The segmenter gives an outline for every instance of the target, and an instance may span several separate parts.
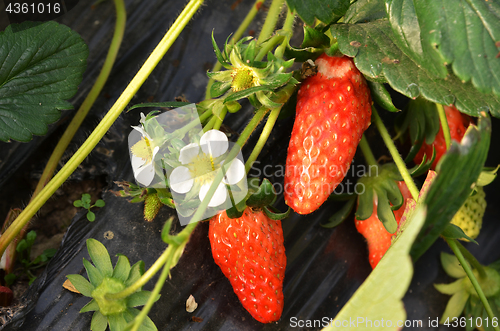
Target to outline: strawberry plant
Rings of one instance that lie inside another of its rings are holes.
[[[341,322],[357,316],[389,322],[387,329],[397,329],[408,315],[402,304],[419,261],[431,249],[445,242],[457,258],[443,257],[443,274],[460,279],[453,283],[436,285],[436,290],[453,296],[443,309],[442,321],[472,317],[491,322],[498,318],[498,261],[484,267],[469,250],[487,247],[479,235],[488,197],[482,187],[495,180],[497,170],[487,167],[495,153],[493,129],[500,114],[500,2],[465,0],[451,2],[374,0],[255,1],[237,30],[222,37],[215,23],[203,35],[213,51],[213,67],[193,78],[193,88],[206,94],[190,102],[171,93],[154,101],[140,95],[140,87],[155,80],[163,64],[161,60],[191,20],[203,18],[202,0],[191,0],[133,77],[85,141],[52,179],[63,152],[103,87],[124,33],[125,4],[114,0],[117,13],[115,37],[100,77],[50,158],[32,198],[22,212],[10,212],[0,238],[3,268],[8,274],[16,251],[11,248],[26,235],[31,219],[92,151],[103,150],[113,126],[136,117],[115,135],[130,158],[125,170],[111,169],[112,179],[121,190],[106,198],[106,208],[93,213],[87,196],[74,205],[89,209],[85,238],[94,265],[83,259],[88,281],[75,268],[68,277],[78,293],[94,298],[81,312],[95,311],[88,323],[91,329],[160,329],[175,309],[188,306],[189,313],[207,314],[213,307],[206,292],[196,296],[179,288],[178,293],[160,297],[168,279],[188,278],[187,266],[200,237],[210,241],[210,254],[203,255],[215,280],[207,284],[225,288],[230,305],[250,328],[259,328],[261,323],[277,323],[284,328],[294,315],[306,314],[287,293],[299,293],[299,287],[309,288],[307,270],[296,276],[295,257],[308,253],[307,269],[319,268],[315,255],[330,250],[317,238],[331,238],[337,254],[352,260],[343,228],[354,229],[355,238],[369,247],[356,257],[356,264],[374,268],[357,290],[333,310],[329,326],[351,330]],[[87,51],[75,31],[54,22],[13,24],[1,34],[0,101],[0,140],[29,141],[33,135],[45,135],[49,123],[55,122],[80,83]],[[147,242],[160,238],[163,246],[150,265],[129,265],[127,256],[139,250],[125,232],[149,231]],[[122,224],[103,245],[93,238],[114,212]],[[120,253],[114,270],[106,246],[123,239],[131,249]],[[168,318],[148,313],[163,300],[169,300]],[[313,216],[322,219],[302,233],[295,233],[293,224],[310,222]],[[329,293],[318,290],[303,295],[309,303]],[[299,246],[302,241],[316,243],[315,254]],[[140,209],[140,227],[126,217]],[[263,23],[257,34],[251,32],[255,19],[262,16]],[[338,261],[323,261],[320,268],[337,268]],[[198,41],[184,37],[183,52]],[[116,200],[127,208],[110,211]],[[281,170],[269,175],[268,166],[281,166]],[[355,191],[342,190],[353,180]],[[198,292],[199,283],[186,285]],[[151,229],[161,222],[161,233]],[[152,285],[151,294],[141,289]],[[175,70],[190,70],[186,64]]]

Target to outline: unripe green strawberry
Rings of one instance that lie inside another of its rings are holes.
[[[144,203],[144,219],[149,222],[153,221],[156,216],[157,215],[162,204],[157,194],[158,193],[150,193],[145,196]]]
[[[451,223],[456,225],[460,227],[464,232],[468,236],[473,239],[477,238],[480,232],[482,225],[482,221],[485,211],[487,203],[486,204],[485,193],[482,187],[478,187],[475,195],[468,197],[466,201],[452,219]]]
[[[317,74],[304,80],[299,90],[297,98],[296,117],[289,144],[286,164],[285,181],[285,202],[298,213],[307,214],[317,210],[343,179],[349,168],[363,133],[370,126],[371,114],[371,103],[370,92],[363,76],[348,57],[333,57],[323,54],[315,61],[318,69]]]

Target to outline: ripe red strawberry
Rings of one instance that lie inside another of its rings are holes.
[[[375,195],[373,213],[368,219],[362,221],[355,218],[356,229],[364,236],[368,244],[369,258],[370,264],[374,269],[382,257],[389,248],[391,244],[391,238],[396,234],[392,234],[387,231],[377,215],[377,206],[378,204],[377,197]],[[399,181],[398,186],[403,196],[404,201],[401,207],[393,212],[398,224],[398,226],[406,206],[406,200],[412,197],[404,181]]]
[[[318,69],[317,74],[304,80],[297,95],[296,117],[288,149],[285,178],[285,202],[298,213],[307,214],[317,210],[343,179],[349,168],[363,133],[370,126],[371,114],[371,103],[370,92],[363,76],[348,57],[331,57],[323,54],[315,61]]]
[[[469,116],[461,113],[453,106],[444,106],[444,108],[450,132],[451,139],[460,143],[471,120]],[[428,160],[432,158],[433,148],[434,147],[436,151],[436,157],[430,169],[435,169],[440,159],[446,152],[446,145],[442,128],[441,126],[436,136],[434,142],[429,145],[425,141],[419,151],[414,158],[414,162],[418,164],[422,162],[424,154],[426,155]]]
[[[240,218],[230,219],[225,211],[210,219],[209,234],[213,256],[216,263],[221,269],[225,276],[229,279],[234,290],[245,309],[257,320],[262,323],[267,323],[279,320],[283,309],[283,282],[286,265],[286,260],[281,222],[272,220],[262,211],[247,207],[243,214]]]

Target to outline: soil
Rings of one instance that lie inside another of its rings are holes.
[[[106,184],[105,177],[101,176],[93,178],[67,181],[45,204],[29,224],[28,231],[34,230],[37,235],[36,240],[31,250],[31,259],[34,259],[47,249],[52,248],[58,249],[65,233],[73,218],[80,209],[73,206],[74,201],[80,199],[83,193],[87,193],[91,195],[93,203],[100,198],[103,188]],[[4,190],[0,194],[0,218],[4,220],[10,208],[22,208],[26,206],[37,184],[37,177],[44,165],[37,156],[33,155],[15,173],[4,186]],[[29,286],[27,276],[22,273],[21,263],[17,262],[14,271],[17,277],[11,289],[14,293],[14,298],[10,307],[0,307],[0,323],[15,311],[20,298]],[[35,275],[39,275],[45,268],[39,268],[33,271]],[[0,283],[4,285],[2,269]],[[41,148],[48,153],[46,148]]]

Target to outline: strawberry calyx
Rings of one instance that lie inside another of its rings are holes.
[[[467,318],[476,321],[479,319],[485,319],[486,314],[484,306],[470,280],[458,260],[454,255],[448,254],[443,252],[441,255],[441,263],[443,268],[448,275],[457,279],[451,283],[445,284],[433,284],[437,291],[443,294],[451,295],[440,322],[442,323],[448,319],[459,318],[463,311]],[[500,306],[496,303],[500,302],[500,261],[497,261],[487,266],[481,266],[482,272],[477,269],[473,269],[472,272],[482,290],[484,295],[490,304],[492,310],[495,314],[500,311]]]
[[[248,194],[244,199],[236,204],[233,201],[233,206],[226,211],[228,218],[238,218],[242,216],[244,211],[249,207],[253,209],[261,209],[271,220],[281,220],[289,216],[290,211],[289,207],[286,212],[282,212],[272,206],[276,200],[277,196],[272,183],[268,179],[264,178],[259,186],[260,178],[248,178]]]
[[[294,86],[299,83],[293,76],[293,72],[285,72],[294,64],[294,59],[290,60],[285,60],[275,56],[270,51],[267,55],[267,61],[261,61],[257,58],[262,56],[261,51],[266,49],[270,40],[258,45],[256,40],[251,37],[243,38],[234,45],[228,44],[227,39],[222,51],[218,47],[212,33],[212,43],[217,59],[226,70],[207,73],[208,77],[215,81],[210,88],[210,94],[212,98],[216,98],[220,97],[223,104],[245,98],[249,98],[250,101],[255,108],[259,108],[263,106],[270,108],[280,107],[284,102],[276,102],[274,97],[276,90],[286,85]]]
[[[356,213],[356,219],[362,221],[367,219],[373,215],[374,201],[378,201],[377,212],[377,216],[382,222],[386,230],[393,235],[396,232],[398,225],[393,211],[399,209],[402,205],[404,201],[403,196],[398,186],[397,182],[400,176],[394,163],[390,163],[378,167],[374,175],[369,172],[363,177],[359,179],[359,183],[365,188],[364,192],[358,195],[358,207]]]

